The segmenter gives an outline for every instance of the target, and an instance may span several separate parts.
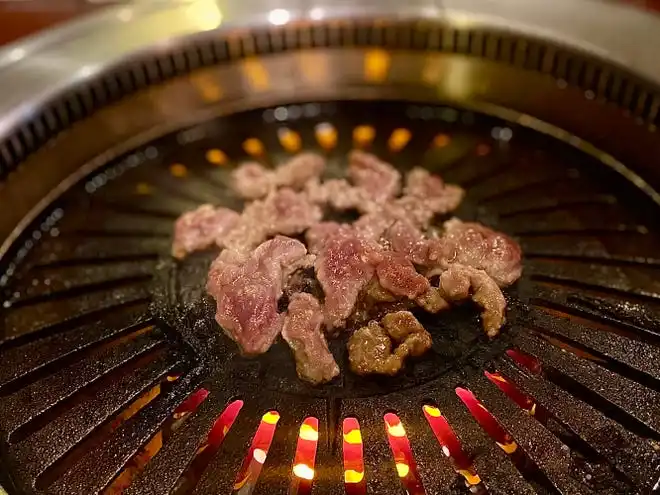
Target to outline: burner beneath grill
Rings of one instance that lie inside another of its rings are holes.
[[[46,493],[90,493],[110,487],[112,494],[127,486],[127,493],[193,492],[280,493],[295,485],[298,492],[339,493],[398,493],[402,487],[414,494],[444,486],[448,493],[627,493],[653,488],[660,436],[660,276],[658,206],[599,159],[567,143],[492,116],[452,107],[393,102],[337,101],[287,105],[218,118],[158,139],[119,157],[63,194],[17,239],[0,280],[5,299],[0,347],[0,429],[6,444],[3,454],[20,491]],[[331,341],[331,349],[343,372],[340,379],[326,386],[312,387],[298,380],[288,346],[280,341],[259,358],[244,359],[214,321],[214,305],[203,289],[213,252],[195,254],[180,262],[169,257],[173,224],[178,215],[206,201],[238,209],[243,205],[227,186],[230,170],[248,157],[273,165],[304,148],[326,154],[333,170],[340,173],[346,152],[356,145],[368,149],[403,170],[421,165],[469,191],[457,216],[490,225],[518,239],[525,255],[523,279],[507,291],[509,322],[498,339],[487,341],[472,307],[420,318],[435,340],[431,353],[410,362],[399,376],[388,378],[358,377],[348,371],[344,341]]]

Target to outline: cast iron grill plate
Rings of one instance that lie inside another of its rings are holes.
[[[410,493],[455,493],[469,493],[462,476],[454,471],[424,417],[422,405],[435,404],[457,434],[482,481],[473,490],[494,493],[640,493],[652,491],[658,478],[660,427],[660,294],[657,219],[658,206],[596,159],[564,143],[495,118],[455,108],[392,102],[311,102],[237,114],[201,124],[147,144],[117,159],[64,194],[17,240],[14,259],[6,260],[2,280],[4,298],[0,352],[0,425],[4,459],[17,493],[94,493],[108,488],[159,437],[157,453],[130,478],[129,493],[167,493],[175,489],[224,406],[239,398],[245,403],[219,449],[193,484],[177,493],[228,493],[263,414],[274,409],[281,418],[254,493],[283,493],[289,490],[298,429],[305,417],[318,417],[320,434],[312,490],[316,493],[344,493],[341,421],[348,416],[359,419],[363,437],[366,486],[370,494],[403,493],[386,434],[382,415],[395,411],[406,430],[421,482]],[[474,311],[467,307],[423,319],[434,338],[434,349],[391,380],[358,378],[347,371],[343,341],[330,344],[343,372],[340,380],[316,389],[297,381],[292,358],[282,341],[258,359],[243,359],[213,321],[213,305],[202,289],[212,253],[199,253],[178,264],[169,259],[172,225],[178,214],[206,201],[241,208],[226,186],[230,169],[252,154],[269,165],[280,162],[298,146],[327,154],[332,169],[338,171],[360,125],[372,127],[375,138],[365,146],[403,170],[420,164],[469,189],[458,216],[494,226],[519,239],[525,253],[525,272],[521,281],[507,292],[510,320],[498,340],[487,342]],[[458,386],[472,391],[517,443],[517,455],[507,455],[481,427],[455,393]],[[530,398],[530,415],[485,377],[485,371],[500,373]],[[202,388],[210,394],[167,436],[178,406]],[[531,373],[504,352],[514,349],[536,358],[541,368]],[[409,141],[398,151],[389,140],[398,128],[409,132]]]

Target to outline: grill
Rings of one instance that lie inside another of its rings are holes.
[[[564,25],[564,40],[529,36],[514,21],[551,29],[556,19],[538,19],[514,1],[501,2],[512,23],[505,30],[480,1],[464,12],[429,2],[414,2],[394,16],[388,3],[366,4],[363,13],[344,6],[291,2],[292,9],[261,10],[253,17],[206,0],[189,3],[112,9],[54,34],[55,49],[37,39],[4,55],[26,51],[25,63],[42,60],[40,51],[60,50],[80,67],[73,80],[17,90],[35,90],[32,98],[6,112],[0,145],[1,201],[13,207],[0,215],[2,312],[0,332],[0,480],[9,494],[169,493],[526,494],[651,493],[660,489],[660,259],[657,254],[660,174],[657,168],[660,95],[652,69],[642,66],[645,50],[627,66],[607,54],[607,37],[581,30],[577,16],[630,20],[634,25],[656,27],[657,21],[634,11],[586,2],[577,10],[560,1],[552,7]],[[421,320],[434,338],[433,349],[394,378],[363,378],[349,373],[342,339],[329,343],[343,373],[340,380],[316,389],[298,381],[289,349],[281,341],[255,360],[242,358],[214,321],[214,306],[203,288],[212,253],[198,253],[179,263],[169,258],[172,224],[179,214],[205,202],[242,207],[226,186],[232,167],[250,157],[275,165],[300,149],[324,153],[335,171],[343,168],[346,153],[356,145],[371,150],[402,170],[419,164],[466,188],[469,194],[456,215],[498,228],[519,240],[525,256],[523,278],[508,291],[508,323],[500,337],[489,343],[469,307]],[[121,35],[127,46],[97,51],[94,44]],[[21,78],[22,61],[6,77]],[[529,1],[542,17],[547,4]],[[91,47],[84,61],[74,48]],[[157,37],[182,36],[156,45]],[[578,42],[581,35],[600,46]]]

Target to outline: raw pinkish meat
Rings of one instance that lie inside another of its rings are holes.
[[[240,196],[246,199],[257,199],[265,197],[272,190],[272,172],[268,170],[260,164],[256,162],[247,162],[242,164],[233,171],[232,175],[233,187]]]
[[[309,180],[320,177],[325,168],[325,161],[321,156],[311,153],[300,153],[275,169],[268,169],[256,162],[247,162],[239,166],[232,174],[234,188],[242,198],[253,200],[262,198],[273,192],[278,187],[287,187],[297,190],[303,189]]]
[[[329,350],[327,342],[321,328],[324,317],[318,300],[308,293],[296,293],[291,297],[285,317],[282,335],[294,353],[297,373],[300,378],[315,385],[330,381],[339,374],[338,366]]]
[[[300,153],[278,167],[274,171],[274,182],[276,186],[281,187],[283,186],[292,188],[296,190],[302,190],[309,181],[322,175],[326,167],[325,159],[319,155],[312,153]]]
[[[383,209],[365,214],[355,221],[352,226],[359,235],[367,239],[377,242],[382,242],[384,233],[398,220],[390,215]]]
[[[384,252],[382,261],[378,265],[376,271],[379,281],[383,288],[395,295],[405,297],[409,299],[415,299],[428,291],[431,286],[427,278],[417,272],[410,260],[401,254],[390,252]]]
[[[350,227],[334,222],[319,222],[306,231],[305,237],[309,251],[316,254],[320,252],[328,239],[332,236],[336,234],[341,230],[349,231]]]
[[[310,203],[305,194],[295,192],[288,188],[282,188],[270,194],[265,200],[253,202],[246,206],[240,220],[233,230],[225,237],[217,239],[217,243],[222,247],[243,251],[251,249],[265,240],[277,234],[292,235],[303,233],[307,229],[319,222],[322,217],[322,212],[318,206]]]
[[[420,265],[426,265],[428,262],[428,253],[431,240],[427,239],[419,229],[406,220],[398,220],[392,224],[385,234],[385,238],[392,250],[405,256],[414,263]]]
[[[499,333],[500,329],[505,322],[506,301],[500,289],[493,279],[484,271],[472,267],[455,264],[440,275],[440,288],[445,299],[452,301],[458,301],[470,298],[482,308],[482,324],[484,329],[489,337],[494,337]]]
[[[395,197],[400,193],[401,183],[401,174],[393,167],[389,164],[379,159],[374,155],[357,150],[349,154],[349,161],[348,174],[354,185],[367,193],[368,199],[376,203],[383,203]]]
[[[320,221],[322,217],[322,211],[316,206],[310,203],[304,194],[295,192],[291,189],[283,188],[272,194],[265,201],[265,216],[262,220],[269,235],[279,234],[290,235],[299,234]]]
[[[361,211],[365,211],[369,209],[371,202],[366,192],[362,189],[351,185],[344,179],[331,179],[321,183],[317,179],[312,179],[305,185],[305,191],[311,202],[318,204],[327,204],[336,210],[343,211],[353,209],[357,209]]]
[[[185,213],[178,218],[175,224],[172,254],[175,258],[181,259],[191,252],[204,249],[213,245],[216,236],[227,234],[238,222],[240,215],[236,212],[227,208],[215,207],[209,204],[205,204],[192,211]]]
[[[378,246],[361,238],[352,231],[340,229],[335,235],[329,236],[319,253],[315,264],[316,274],[325,295],[325,321],[328,328],[342,327],[352,312],[360,292],[371,280],[375,272],[375,268],[382,259]]]
[[[404,189],[405,197],[413,197],[422,200],[424,205],[435,214],[443,214],[453,210],[458,206],[464,197],[465,191],[458,186],[445,183],[439,176],[432,174],[423,168],[415,167],[407,174],[406,181],[406,185]]]
[[[303,243],[280,235],[257,247],[250,255],[228,250],[223,251],[211,266],[207,283],[207,291],[217,302],[216,320],[226,334],[238,344],[243,354],[249,355],[263,353],[270,347],[282,328],[284,318],[277,310],[278,300],[282,295],[286,274],[290,272],[290,267],[306,257],[307,252]]]
[[[507,286],[515,282],[522,274],[521,255],[521,249],[516,242],[504,234],[490,229],[478,223],[463,222],[455,218],[444,223],[445,232],[437,246],[435,254],[429,256],[441,259],[439,264],[448,266],[454,263],[464,265],[483,270],[501,286]]]

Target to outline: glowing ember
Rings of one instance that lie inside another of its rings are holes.
[[[485,371],[486,377],[492,382],[520,407],[531,415],[534,415],[536,411],[536,402],[529,396],[520,391],[515,385],[510,382],[498,372],[492,373]]]
[[[260,449],[255,449],[253,452],[253,458],[258,462],[261,464],[264,464],[267,456],[267,454],[264,450]]]
[[[305,464],[295,464],[293,468],[293,474],[298,477],[302,479],[310,481],[314,479],[315,474],[314,469],[310,467]]]
[[[398,128],[393,131],[388,141],[388,146],[390,150],[396,152],[401,150],[404,148],[411,138],[411,132],[407,129],[402,128]]]
[[[344,441],[350,444],[360,444],[362,443],[362,439],[360,430],[356,429],[354,429],[349,432],[344,434]]]
[[[442,447],[443,454],[451,459],[453,465],[455,470],[464,477],[468,486],[472,486],[480,483],[481,481],[469,458],[464,452],[458,438],[449,424],[437,407],[430,405],[424,405],[423,410],[426,418],[435,436]]]
[[[396,467],[398,475],[400,478],[404,478],[409,475],[410,469],[410,468],[408,464],[400,462],[398,462],[397,464],[396,462]]]
[[[466,406],[472,415],[491,438],[508,454],[514,453],[517,449],[517,444],[509,434],[499,423],[496,419],[486,408],[483,404],[482,405],[470,390],[458,387],[455,392]]]
[[[362,438],[358,421],[354,418],[345,418],[342,426],[343,434],[343,454],[344,474],[345,488],[347,495],[361,495],[366,494],[366,487],[364,466],[363,453]]]
[[[300,429],[299,438],[310,441],[318,441],[318,431],[314,427],[307,424],[303,424]]]
[[[355,146],[366,146],[370,144],[373,140],[375,136],[375,129],[371,126],[363,125],[355,128],[353,132],[353,138]]]
[[[390,446],[394,459],[398,475],[406,492],[412,495],[421,494],[425,493],[421,480],[418,474],[412,452],[403,426],[398,416],[392,413],[387,413],[384,418],[386,429]]]
[[[514,349],[510,349],[505,352],[515,363],[519,368],[522,368],[535,374],[540,374],[542,370],[542,366],[538,359],[532,356],[526,354],[520,351]]]
[[[262,421],[267,424],[274,425],[278,422],[280,417],[279,413],[278,413],[274,411],[269,411],[262,417]]]
[[[388,432],[391,436],[398,437],[404,437],[406,434],[405,429],[404,429],[402,424],[399,422],[398,424],[390,425],[387,426]]]
[[[194,393],[190,396],[183,402],[178,406],[174,412],[174,419],[181,419],[197,409],[202,402],[208,397],[209,391],[203,388],[201,388]]]
[[[332,149],[336,146],[338,137],[335,127],[328,123],[322,123],[317,125],[315,129],[315,133],[317,140],[319,144],[323,149],[328,150]]]
[[[364,472],[357,472],[353,470],[347,470],[344,474],[345,483],[351,483],[356,484],[362,482],[364,478]]]
[[[318,434],[318,419],[313,417],[308,417],[304,421],[300,428],[299,435],[292,471],[293,475],[291,481],[289,493],[305,495],[311,493],[312,483],[315,475],[314,469],[319,435]]]
[[[239,493],[242,495],[249,495],[254,490],[257,481],[267,457],[268,452],[273,439],[277,423],[280,417],[278,411],[269,411],[261,417],[263,418],[254,436],[249,450],[238,473],[234,486],[234,493]]]

